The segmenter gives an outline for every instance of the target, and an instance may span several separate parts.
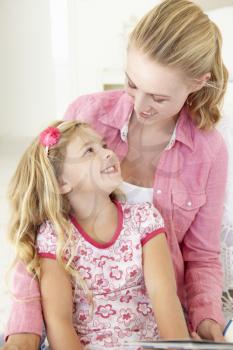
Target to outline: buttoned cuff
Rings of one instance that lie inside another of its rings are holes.
[[[37,301],[23,302],[13,302],[11,313],[6,327],[5,334],[5,341],[10,335],[22,333],[27,333],[39,335],[41,338],[43,326],[43,322],[41,306],[41,300],[35,300]]]
[[[205,305],[205,306],[197,308],[192,312],[189,312],[189,321],[191,326],[191,330],[196,332],[197,329],[199,325],[202,321],[206,319],[210,319],[216,322],[222,326],[224,327],[226,323],[226,321],[221,310],[217,310],[216,306],[209,305]]]

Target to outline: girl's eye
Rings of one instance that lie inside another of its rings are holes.
[[[94,148],[93,147],[89,147],[85,152],[84,155],[86,155],[94,152]]]
[[[106,149],[108,148],[107,144],[103,144],[102,146],[105,150]]]

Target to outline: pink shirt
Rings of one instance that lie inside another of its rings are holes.
[[[152,307],[145,287],[142,262],[143,246],[157,235],[165,232],[163,219],[151,203],[133,204],[115,202],[118,212],[118,223],[117,228],[111,240],[106,243],[98,243],[87,234],[73,216],[71,219],[73,229],[72,244],[66,248],[66,257],[68,261],[71,255],[71,249],[75,247],[74,268],[78,271],[92,295],[93,309],[88,302],[88,297],[77,283],[76,279],[72,278],[73,296],[73,324],[82,344],[90,344],[94,349],[96,345],[102,349],[115,347],[127,342],[147,340],[154,340],[158,338],[158,332]],[[57,235],[51,222],[47,221],[41,225],[37,237],[37,246],[40,257],[56,259],[56,247]]]
[[[162,153],[154,177],[154,204],[164,218],[168,241],[172,255],[175,270],[179,296],[183,305],[187,310],[189,320],[194,330],[203,319],[210,318],[224,325],[221,307],[222,281],[222,270],[220,260],[220,229],[224,198],[227,169],[227,151],[221,135],[214,129],[208,132],[197,129],[192,122],[187,110],[183,107],[176,127],[175,142]],[[133,109],[133,99],[126,93],[120,90],[97,93],[90,95],[82,96],[72,103],[66,112],[65,119],[75,120],[76,119],[88,122],[103,136],[109,147],[113,149],[121,160],[126,156],[128,150],[127,137],[127,128]],[[35,334],[40,326],[35,320],[28,319],[23,321],[12,316],[8,325],[7,334],[18,333],[24,329],[34,326]],[[14,315],[18,314],[19,304],[14,302]],[[25,309],[31,306],[27,303]],[[38,313],[40,312],[38,304]],[[29,312],[25,310],[25,314]]]

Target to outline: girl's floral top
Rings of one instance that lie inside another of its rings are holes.
[[[124,203],[115,202],[118,210],[118,226],[111,240],[106,243],[100,243],[95,241],[83,230],[74,217],[70,217],[74,228],[72,245],[76,252],[74,259],[75,267],[86,283],[89,290],[92,294],[92,304],[88,303],[88,297],[74,279],[72,283],[74,296],[73,315],[74,326],[83,344],[92,346],[96,345],[107,347],[117,346],[125,342],[154,339],[158,338],[158,333],[153,311],[145,287],[143,275],[143,245],[158,234],[165,232],[163,218],[151,203],[136,204],[132,205]],[[56,233],[51,223],[47,221],[40,227],[37,239],[38,252],[41,257],[56,259]],[[71,248],[66,250],[66,258],[70,256]]]

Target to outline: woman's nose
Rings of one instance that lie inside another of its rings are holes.
[[[134,105],[135,109],[137,112],[148,111],[150,108],[149,101],[149,97],[145,93],[138,91],[135,92],[134,101]]]

